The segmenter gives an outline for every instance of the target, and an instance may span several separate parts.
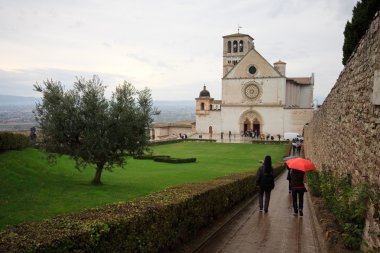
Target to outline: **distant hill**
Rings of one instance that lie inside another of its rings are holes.
[[[157,122],[166,122],[189,121],[195,121],[195,101],[154,101],[154,106],[159,110],[162,112],[158,115],[154,116],[154,121]]]
[[[0,95],[0,131],[4,131],[27,130],[36,125],[37,123],[33,114],[33,110],[35,110],[35,104],[41,99],[33,97],[28,97],[4,95]],[[167,122],[190,121],[195,121],[195,101],[154,101],[154,106],[162,112],[158,115],[154,116],[154,122]]]
[[[0,105],[22,105],[36,105],[34,104],[40,100],[41,99],[34,97],[26,97],[20,96],[4,95],[0,95]]]

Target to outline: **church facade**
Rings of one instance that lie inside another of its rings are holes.
[[[223,71],[221,100],[214,100],[205,86],[196,99],[196,132],[200,134],[211,134],[229,133],[241,135],[248,132],[262,135],[283,136],[285,132],[301,133],[305,124],[309,122],[313,115],[313,97],[314,77],[313,73],[310,77],[286,77],[286,62],[278,61],[272,65],[255,49],[252,37],[245,34],[237,33],[223,36]]]

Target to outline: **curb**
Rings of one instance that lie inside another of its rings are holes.
[[[328,253],[328,251],[326,243],[324,238],[323,237],[323,231],[319,224],[319,222],[317,219],[317,218],[313,203],[312,203],[310,194],[309,192],[309,196],[307,196],[307,199],[309,207],[311,213],[310,217],[311,215],[312,230],[314,241],[318,248],[318,252],[324,253]]]

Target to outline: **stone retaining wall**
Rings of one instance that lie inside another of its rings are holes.
[[[305,127],[305,157],[310,159],[317,165],[318,169],[324,170],[328,169],[334,171],[337,176],[351,175],[353,184],[365,181],[373,185],[374,189],[378,189],[380,184],[380,80],[380,15],[378,11],[366,35],[363,38],[340,75],[335,85],[321,107],[315,114],[309,125]],[[369,211],[366,223],[364,242],[369,245],[366,249],[380,249],[380,228],[379,223],[375,218],[380,211],[372,206]]]

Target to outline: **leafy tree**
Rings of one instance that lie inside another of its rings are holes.
[[[152,116],[157,112],[153,107],[150,90],[146,88],[140,91],[136,90],[130,83],[125,82],[117,87],[110,100],[106,99],[104,95],[105,87],[96,75],[91,79],[77,78],[73,89],[65,91],[60,82],[51,80],[44,81],[44,86],[35,83],[34,88],[43,95],[42,102],[36,105],[35,116],[40,125],[42,133],[42,147],[51,154],[50,157],[55,160],[56,155],[66,154],[75,159],[77,168],[81,169],[90,164],[96,164],[96,172],[92,184],[101,184],[101,176],[103,169],[111,170],[114,165],[123,166],[126,162],[126,154],[142,154],[147,147],[149,137],[146,131],[152,121]]]
[[[369,27],[372,21],[375,14],[380,8],[380,0],[361,0],[363,1],[358,1],[356,5],[353,10],[353,14],[351,22],[349,20],[346,24],[344,34],[343,57],[342,61],[343,65],[345,65],[358,44],[360,40],[365,33]]]

